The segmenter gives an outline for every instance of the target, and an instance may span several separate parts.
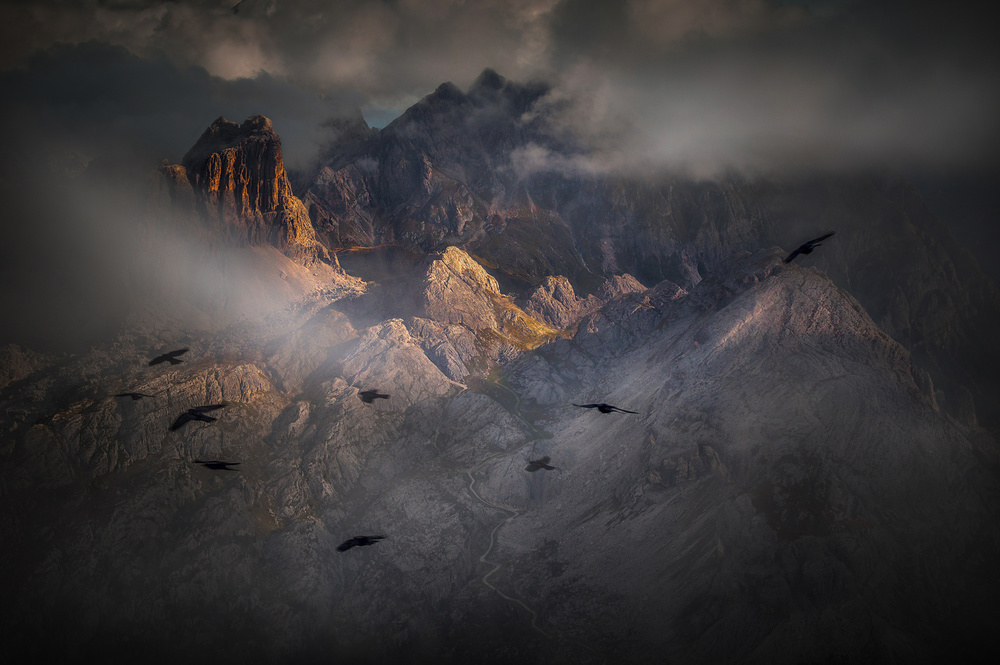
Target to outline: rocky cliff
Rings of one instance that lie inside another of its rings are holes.
[[[202,135],[184,157],[181,166],[165,166],[163,170],[169,188],[174,192],[181,177],[186,177],[194,193],[198,212],[232,241],[254,244],[268,243],[297,259],[330,260],[327,251],[317,239],[305,207],[294,195],[284,168],[280,141],[267,117],[255,115],[238,124],[219,117]]]

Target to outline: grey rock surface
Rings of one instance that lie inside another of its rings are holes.
[[[739,254],[688,291],[668,281],[639,292],[627,289],[582,322],[576,334],[518,351],[500,367],[476,368],[465,358],[484,332],[428,319],[388,318],[368,327],[353,325],[347,299],[306,303],[273,325],[193,333],[183,365],[147,367],[143,337],[131,338],[47,365],[0,390],[1,580],[9,599],[2,614],[9,645],[32,657],[101,655],[112,662],[131,659],[264,662],[327,659],[376,662],[802,662],[829,657],[866,662],[930,662],[983,646],[999,581],[992,562],[1000,551],[997,447],[988,433],[947,416],[904,347],[878,328],[859,303],[816,269],[783,262],[781,249]],[[223,402],[218,421],[167,430],[176,414],[195,405]],[[386,534],[375,546],[336,552],[337,545],[356,534]],[[239,461],[238,472],[217,472],[193,463],[194,458]],[[610,402],[639,414],[602,414],[571,403]],[[155,396],[136,402],[113,398],[126,384]],[[526,462],[544,455],[556,469],[527,473]],[[391,395],[367,405],[357,392],[370,387]]]

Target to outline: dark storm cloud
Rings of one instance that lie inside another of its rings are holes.
[[[201,66],[179,67],[162,55],[143,59],[121,48],[90,42],[74,46],[58,45],[30,59],[24,68],[0,74],[0,85],[6,100],[0,112],[6,126],[16,128],[5,148],[23,158],[57,159],[72,154],[86,161],[97,157],[120,158],[130,155],[154,165],[164,158],[177,163],[211,122],[222,114],[238,122],[253,114],[264,113],[271,118],[282,139],[285,154],[292,167],[309,159],[324,132],[319,124],[353,101],[349,95],[325,96],[289,84],[286,80],[266,74],[229,81],[209,75]]]
[[[470,81],[488,64],[505,63],[509,76],[520,76],[544,60],[547,41],[545,16],[557,0],[397,0],[389,2],[366,0],[295,0],[243,0],[236,15],[231,10],[232,1],[202,1],[109,3],[90,0],[78,4],[56,0],[41,0],[0,7],[0,25],[4,26],[4,44],[0,66],[10,66],[58,42],[98,41],[123,46],[139,56],[161,51],[180,64],[195,64],[222,78],[248,77],[263,71],[321,91],[347,88],[388,102],[424,94],[445,80]]]
[[[563,72],[561,95],[571,94],[579,103],[565,121],[596,138],[601,150],[592,160],[567,165],[553,155],[551,167],[586,171],[596,165],[618,164],[627,167],[662,166],[707,175],[735,167],[759,170],[814,168],[848,169],[875,166],[950,168],[991,160],[995,153],[1000,92],[996,52],[985,18],[926,3],[826,3],[820,16],[803,5],[721,1],[699,4],[705,13],[677,11],[678,22],[669,20],[671,9],[691,3],[667,2],[607,6],[575,1],[564,2],[552,15],[553,52]],[[543,150],[518,155],[535,168],[547,167]]]

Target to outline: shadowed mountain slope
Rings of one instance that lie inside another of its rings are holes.
[[[30,655],[101,653],[112,662],[138,653],[221,661],[325,658],[454,662],[803,662],[829,656],[867,662],[932,662],[982,648],[997,587],[997,455],[992,438],[945,415],[907,351],[878,328],[858,303],[816,269],[785,263],[778,248],[739,255],[687,292],[668,282],[642,292],[626,291],[584,318],[572,339],[561,337],[503,360],[502,369],[458,384],[441,372],[414,319],[388,318],[368,328],[351,326],[338,301],[302,313],[272,336],[243,337],[238,330],[192,342],[192,359],[180,365],[152,368],[128,341],[53,365],[42,365],[1,392],[7,442],[1,450],[6,605],[3,620]],[[178,411],[216,401],[229,404],[219,422],[173,433],[167,427]],[[338,558],[337,546],[358,533],[386,534],[380,545]],[[191,459],[239,459],[241,473],[221,474],[185,462]],[[601,400],[640,412],[617,418],[570,406]],[[134,402],[113,398],[125,383],[165,397]],[[357,398],[358,385],[378,385],[393,398],[368,405]],[[558,459],[560,472],[525,473],[525,459]],[[228,634],[226,645],[200,642],[199,634]],[[467,319],[447,324],[481,340]],[[58,626],[65,639],[57,644],[40,639]]]

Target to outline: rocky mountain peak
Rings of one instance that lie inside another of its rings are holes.
[[[330,260],[326,249],[318,242],[305,207],[294,195],[284,167],[280,138],[274,131],[272,121],[263,115],[252,115],[239,125],[220,116],[207,129],[183,158],[181,167],[168,166],[161,170],[176,180],[181,168],[193,190],[196,210],[211,226],[222,229],[229,239],[238,243],[271,244],[290,256],[308,259]]]
[[[497,281],[478,263],[464,251],[455,247],[448,247],[445,251],[430,257],[422,286],[423,313],[426,317],[441,323],[461,325],[473,331],[490,331],[519,339],[522,346],[530,348],[558,331],[530,317],[501,292]]]
[[[490,294],[500,294],[498,282],[484,270],[482,266],[470,257],[467,253],[456,247],[448,247],[434,259],[430,263],[427,275],[427,283],[451,283],[455,278],[471,289]]]
[[[270,119],[265,116],[257,114],[249,117],[244,121],[240,127],[241,131],[262,131],[273,132],[273,125]]]
[[[464,93],[453,82],[445,82],[438,86],[430,97],[434,99],[445,101],[462,101],[465,97]]]
[[[470,87],[467,93],[469,99],[478,107],[491,107],[508,121],[520,121],[522,115],[529,110],[536,101],[550,90],[550,86],[540,81],[521,83],[509,80],[490,68],[486,68],[477,78]]]
[[[578,298],[569,280],[563,276],[548,276],[529,295],[524,305],[525,311],[530,315],[558,329],[566,330],[572,327],[586,314],[595,311],[603,302],[593,295],[586,298]]]
[[[274,132],[271,120],[264,115],[256,115],[248,117],[243,123],[232,122],[223,116],[218,118],[209,126],[191,149],[187,152],[182,160],[182,164],[187,168],[198,165],[213,154],[220,153],[228,149],[237,147],[248,140],[252,136],[261,140],[272,140],[277,142],[279,146],[278,160],[280,157],[280,140]]]
[[[482,90],[493,90],[497,91],[503,88],[507,81],[506,79],[491,68],[488,67],[479,75],[470,88],[470,92]]]

